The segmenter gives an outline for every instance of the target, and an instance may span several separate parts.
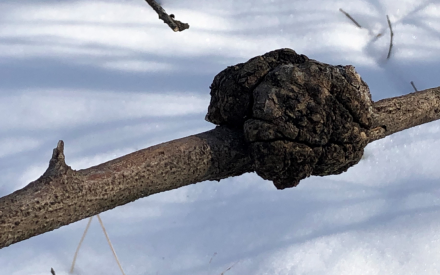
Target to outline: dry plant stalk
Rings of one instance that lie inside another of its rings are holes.
[[[125,274],[118,258],[111,242],[109,237],[107,233],[104,225],[101,219],[99,213],[97,216],[98,219],[105,236],[112,252],[117,263],[120,269],[122,274],[125,275]]]
[[[84,232],[81,238],[77,248],[75,252],[71,267],[70,272],[71,273],[73,273],[74,269],[74,268],[78,254],[80,248],[84,240],[89,228],[93,218],[93,217],[94,216],[90,217],[87,224]]]
[[[116,261],[120,269],[122,274],[125,275],[125,274],[118,258],[111,242],[104,225],[101,219],[99,214],[97,215],[96,215],[98,219],[105,236],[108,243]],[[73,273],[76,260],[79,250],[84,239],[90,226],[93,217],[94,216],[90,217],[85,230],[79,243],[73,259],[70,271],[70,273]]]
[[[440,87],[425,90],[403,96],[372,102],[368,87],[355,71],[353,66],[333,66],[310,59],[289,49],[281,49],[252,58],[248,62],[229,67],[216,76],[211,87],[211,101],[206,119],[219,126],[212,130],[150,147],[90,168],[76,171],[65,163],[64,144],[61,140],[54,150],[47,170],[41,177],[19,190],[0,198],[0,248],[55,229],[149,195],[208,180],[218,180],[255,171],[265,179],[272,180],[277,188],[281,189],[294,186],[302,179],[312,175],[326,175],[342,173],[361,159],[364,147],[369,143],[397,132],[440,118]]]

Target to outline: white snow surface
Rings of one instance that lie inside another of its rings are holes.
[[[0,196],[6,195],[36,179],[44,172],[58,139],[64,140],[67,164],[74,169],[83,169],[152,145],[208,130],[215,127],[204,120],[209,102],[209,86],[214,76],[225,68],[278,48],[291,48],[314,59],[336,65],[352,64],[369,85],[373,100],[414,92],[410,81],[420,90],[440,85],[440,1],[406,0],[315,0],[303,1],[281,0],[184,0],[162,0],[164,9],[192,27],[180,33],[172,32],[142,0],[18,0],[1,0],[0,6]],[[340,175],[308,178],[295,188],[279,191],[270,183],[252,173],[216,182],[204,182],[145,198],[100,214],[126,274],[213,275],[228,274],[440,274],[440,122],[432,122],[396,134],[368,145],[362,162]],[[21,274],[49,275],[52,267],[57,275],[68,274],[75,250],[87,223],[86,219],[7,247],[0,250],[0,274],[16,275]],[[95,218],[79,253],[74,274],[121,274],[98,222]],[[390,35],[386,14],[392,22],[394,40],[391,58],[387,60]],[[358,29],[338,8],[348,11],[364,28]]]

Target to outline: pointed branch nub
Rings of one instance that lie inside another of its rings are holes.
[[[57,144],[57,147],[53,149],[53,152],[52,157],[49,163],[49,167],[43,175],[43,177],[45,177],[63,174],[68,170],[70,169],[70,166],[67,166],[65,162],[64,147],[64,143],[61,139]]]
[[[57,144],[57,147],[53,149],[53,153],[51,161],[53,160],[64,161],[65,158],[64,153],[64,142],[61,140],[59,140]]]

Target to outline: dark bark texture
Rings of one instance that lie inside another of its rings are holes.
[[[250,145],[250,150],[256,172],[263,178],[273,181],[278,189],[296,186],[300,180],[311,175],[323,176],[342,173],[361,160],[364,148],[369,142],[367,134],[372,122],[372,102],[368,87],[355,71],[353,66],[333,66],[312,60],[289,49],[280,49],[252,59],[246,63],[230,67],[216,76],[211,87],[211,102],[206,119],[212,123],[244,129],[245,139]]]
[[[206,180],[218,180],[255,171],[262,177],[273,181],[278,189],[295,186],[303,179],[311,175],[321,176],[342,173],[361,160],[364,148],[368,143],[399,131],[440,118],[440,87],[426,90],[399,97],[372,102],[368,87],[355,71],[353,66],[333,66],[312,60],[289,49],[280,49],[227,68],[216,76],[211,87],[211,101],[206,119],[218,125],[214,130],[157,145],[84,170],[75,171],[66,165],[62,140],[55,148],[47,170],[40,178],[21,189],[0,199],[0,248],[43,233],[144,197]]]

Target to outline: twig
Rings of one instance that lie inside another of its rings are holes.
[[[390,44],[389,51],[387,57],[388,60],[390,57],[393,44],[393,33],[391,23],[389,19],[389,17],[387,14],[387,19],[390,30]]]
[[[413,81],[410,82],[416,93],[417,92],[418,92],[417,88],[415,86]]]
[[[226,273],[228,271],[239,262],[239,261],[233,264],[228,268],[219,275],[224,275],[224,273]]]
[[[159,16],[159,19],[163,20],[174,32],[181,31],[186,30],[184,29],[189,29],[189,24],[180,22],[180,21],[173,19],[176,17],[172,14],[168,15],[164,9],[154,0],[145,0],[156,12]]]
[[[79,243],[76,251],[74,257],[70,271],[70,273],[73,273],[74,267],[78,253],[83,241],[90,226],[93,217],[94,216],[90,217],[87,225],[85,230]]]
[[[352,17],[346,12],[340,8],[339,10],[343,13],[355,24],[356,24],[357,27],[362,28],[360,24]],[[375,36],[371,30],[367,28],[367,31],[368,29],[370,35],[374,35],[373,42],[375,41],[383,35],[382,33],[379,33],[376,35]]]
[[[125,274],[119,261],[115,251],[113,247],[106,231],[102,221],[99,215],[100,214],[96,215],[102,228],[107,240],[110,247],[112,251],[116,261],[123,275],[125,275]]]
[[[52,275],[56,275],[56,274],[53,268],[51,268],[51,273]]]
[[[360,24],[346,12],[340,8],[339,10],[347,16],[357,27],[362,28]]]
[[[217,252],[215,252],[211,258],[209,262],[209,264],[210,264],[215,256],[216,256]]]

